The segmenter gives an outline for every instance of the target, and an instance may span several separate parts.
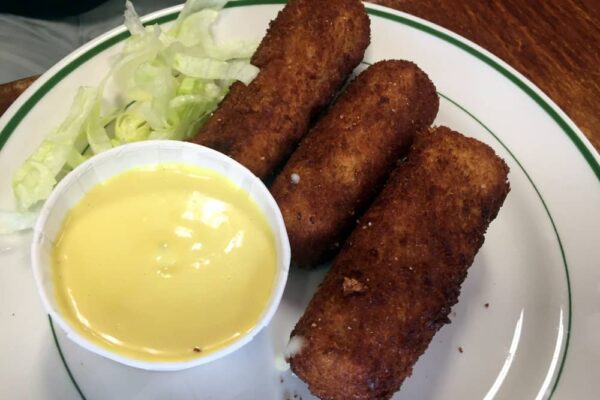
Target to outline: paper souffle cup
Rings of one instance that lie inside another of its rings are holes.
[[[132,143],[115,148],[95,156],[80,165],[62,179],[43,206],[34,228],[31,250],[31,258],[34,278],[45,310],[66,333],[67,337],[82,347],[92,352],[126,365],[147,370],[170,371],[186,369],[213,361],[233,352],[251,341],[271,320],[280,302],[287,279],[290,262],[290,245],[281,212],[266,186],[246,168],[234,160],[214,150],[191,143],[161,140]],[[222,174],[249,193],[261,209],[273,231],[276,243],[276,278],[270,298],[256,326],[249,332],[220,350],[203,355],[191,360],[178,362],[166,361],[156,362],[139,360],[116,353],[95,344],[76,331],[63,317],[56,304],[51,273],[51,255],[53,243],[69,210],[94,186],[124,171],[140,166],[170,162],[180,163],[210,169]]]

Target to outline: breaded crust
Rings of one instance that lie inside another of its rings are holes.
[[[409,147],[416,132],[429,126],[437,114],[439,102],[435,87],[426,74],[413,63],[406,61],[391,60],[376,63],[358,76],[339,97],[335,103],[302,141],[275,181],[271,191],[282,211],[291,245],[293,258],[298,265],[311,266],[322,262],[338,248],[354,225],[357,218],[378,192],[398,159],[404,156]]]
[[[299,140],[307,131],[311,120],[321,109],[327,105],[345,80],[362,59],[370,38],[370,22],[362,3],[357,0],[291,0],[273,21],[251,61],[260,71],[256,78],[247,86],[239,82],[235,83],[219,107],[191,141],[215,149],[232,157],[247,167],[257,176],[264,179],[285,161]]]
[[[411,373],[413,365],[426,349],[435,333],[447,322],[451,307],[457,302],[461,285],[476,253],[483,243],[485,231],[498,212],[509,190],[507,165],[487,145],[440,126],[418,135],[406,161],[395,170],[382,192],[363,217],[340,253],[291,335],[303,338],[304,343],[300,352],[291,358],[291,369],[306,383],[314,394],[324,400],[343,399],[389,399]]]

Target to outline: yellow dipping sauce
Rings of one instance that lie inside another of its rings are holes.
[[[250,195],[224,176],[211,170],[178,164],[160,164],[127,171],[96,186],[75,206],[69,211],[56,240],[53,251],[53,280],[59,308],[72,327],[96,344],[125,356],[146,361],[184,361],[220,349],[244,335],[257,324],[271,296],[276,274],[276,254],[274,234],[264,215]]]

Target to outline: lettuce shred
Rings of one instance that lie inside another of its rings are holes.
[[[218,43],[213,39],[212,28],[227,0],[188,0],[173,25],[166,31],[157,25],[144,27],[131,2],[126,1],[125,24],[131,35],[123,44],[123,49],[98,87],[81,87],[75,96],[67,116],[59,126],[49,132],[35,151],[19,168],[13,178],[13,188],[19,212],[12,214],[5,212],[0,217],[0,232],[12,232],[32,226],[31,209],[47,198],[59,179],[89,157],[121,144],[151,139],[183,140],[192,136],[224,97],[233,81],[240,81],[247,84],[258,74],[258,68],[248,62],[256,49],[257,42],[237,41]],[[102,110],[104,86],[110,79],[115,83],[123,104],[110,111]]]

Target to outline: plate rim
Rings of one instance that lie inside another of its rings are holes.
[[[491,67],[515,85],[540,107],[560,128],[569,139],[600,182],[600,156],[581,130],[563,110],[536,85],[500,58],[468,39],[439,25],[416,16],[387,7],[363,1],[368,14],[401,23],[438,38],[466,52]],[[40,100],[46,94],[63,79],[84,63],[103,51],[130,36],[123,24],[114,28],[76,49],[48,70],[11,105],[0,119],[0,125],[9,118],[0,131],[0,151],[23,119]],[[182,5],[178,5],[156,11],[141,18],[144,25],[161,24],[175,20]],[[232,8],[261,5],[284,5],[287,0],[234,0],[226,3],[225,8]],[[58,65],[69,59],[71,60],[59,69]]]
[[[563,133],[567,135],[572,143],[600,181],[600,158],[588,139],[569,117],[539,88],[507,63],[475,43],[441,26],[413,15],[375,4],[364,2],[368,14],[408,26],[435,37],[466,52],[491,67],[514,84],[540,107],[556,123]],[[73,51],[47,71],[12,104],[0,120],[0,151],[21,122],[43,97],[72,72],[105,50],[121,42],[130,36],[125,27],[120,25],[99,36]],[[565,253],[557,228],[541,194],[531,178],[519,161],[497,136],[474,115],[450,98],[442,96],[471,116],[503,146],[525,174],[541,201],[557,238],[566,274],[568,294],[568,319],[567,336],[565,340],[561,363],[548,396],[552,397],[558,385],[567,356],[571,326],[572,307],[570,277]],[[178,5],[156,11],[142,18],[144,25],[164,24],[177,18],[182,5]],[[267,5],[284,5],[286,0],[235,0],[226,4],[225,8]],[[70,370],[62,353],[51,318],[49,319],[53,337],[61,358],[71,380],[81,397],[85,399]]]

